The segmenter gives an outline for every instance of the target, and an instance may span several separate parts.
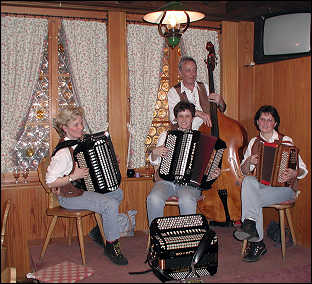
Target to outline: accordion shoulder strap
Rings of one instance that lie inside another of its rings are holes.
[[[64,138],[61,138],[59,141],[59,142],[53,151],[52,155],[50,156],[54,156],[56,153],[58,151],[63,148],[69,147],[69,149],[73,149],[71,147],[78,144],[78,140],[66,140],[65,142]]]

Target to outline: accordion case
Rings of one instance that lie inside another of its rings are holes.
[[[180,130],[172,130],[167,132],[167,136],[164,144],[169,150],[167,156],[162,159],[158,170],[159,172],[159,177],[165,180],[174,182],[183,185],[188,185],[205,189],[209,189],[214,180],[211,176],[216,167],[221,167],[223,153],[226,147],[225,142],[216,137],[207,135],[195,130],[182,131]]]
[[[209,228],[206,218],[201,214],[186,215],[166,217],[160,217],[153,220],[150,227],[151,244],[148,253],[147,260],[156,276],[163,282],[173,280],[180,280],[190,278],[199,278],[204,276],[213,275],[217,272],[218,264],[218,240],[215,232]]]
[[[256,175],[259,182],[263,184],[275,187],[287,187],[292,185],[288,182],[282,182],[281,179],[283,173],[287,168],[296,169],[298,158],[299,149],[293,145],[281,143],[271,143],[260,141],[259,152],[259,161],[257,165],[256,171]]]
[[[89,174],[87,178],[82,179],[82,187],[89,191],[92,191],[104,194],[118,189],[121,182],[121,175],[118,163],[110,136],[108,132],[101,132],[94,134],[86,134],[79,142],[73,153],[74,158],[80,167],[85,167],[89,168]]]

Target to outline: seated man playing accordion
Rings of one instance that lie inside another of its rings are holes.
[[[156,218],[163,217],[165,203],[168,198],[173,196],[177,196],[179,200],[180,215],[196,214],[197,202],[201,196],[201,188],[189,185],[176,183],[172,181],[164,180],[156,180],[156,182],[147,198],[147,206],[149,225]],[[174,108],[174,113],[178,126],[178,130],[185,131],[190,131],[192,127],[192,122],[195,115],[195,108],[194,104],[183,101],[179,101]],[[162,132],[159,137],[157,144],[149,156],[150,163],[155,167],[161,165],[161,160],[167,156],[169,151],[167,147],[164,146],[168,132]],[[212,174],[212,178],[217,178],[220,174],[221,170],[217,167]],[[158,171],[155,171],[155,175],[157,176]]]
[[[292,200],[296,198],[296,185],[297,179],[301,179],[305,177],[308,172],[305,165],[297,151],[295,166],[293,168],[289,167],[289,163],[280,173],[279,180],[282,183],[276,185],[272,182],[267,182],[267,179],[259,178],[262,162],[264,159],[264,153],[262,145],[267,145],[267,148],[273,148],[269,145],[292,145],[295,149],[292,139],[279,133],[278,129],[280,122],[280,118],[278,113],[274,106],[266,105],[260,107],[256,113],[254,119],[254,124],[259,132],[258,136],[251,139],[248,146],[241,164],[241,168],[242,172],[245,176],[242,183],[241,195],[242,203],[242,226],[234,231],[234,237],[239,240],[248,240],[247,251],[246,255],[243,257],[243,261],[250,262],[256,261],[267,252],[263,239],[263,217],[262,208],[273,204],[277,204],[288,200]],[[263,172],[267,171],[268,164],[265,164]],[[280,170],[275,165],[273,165],[274,171]],[[267,154],[273,151],[269,149]]]

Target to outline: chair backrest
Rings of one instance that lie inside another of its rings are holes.
[[[6,267],[1,273],[1,283],[16,283],[16,267]]]
[[[47,169],[50,163],[50,157],[48,156],[46,157],[44,157],[40,162],[37,170],[40,182],[43,187],[48,194],[49,196],[49,208],[54,208],[60,205],[56,196],[51,190],[46,183],[46,175]]]
[[[4,241],[4,239],[6,231],[6,226],[9,212],[11,205],[11,200],[7,199],[5,209],[2,221],[1,236],[1,248],[2,248]]]

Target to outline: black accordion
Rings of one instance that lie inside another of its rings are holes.
[[[85,167],[89,168],[89,174],[87,178],[82,179],[82,188],[88,191],[92,191],[104,194],[118,189],[121,182],[121,175],[118,163],[110,136],[108,132],[101,132],[94,134],[85,134],[79,142],[73,153],[74,158],[78,163],[79,167]]]
[[[217,167],[221,167],[223,153],[226,147],[225,142],[218,138],[204,134],[196,130],[189,130],[185,131],[177,130],[168,131],[164,146],[169,149],[167,156],[162,159],[158,170],[159,172],[159,177],[165,180],[174,182],[183,185],[188,185],[205,189],[209,188],[215,179],[212,179],[211,175]]]
[[[189,215],[185,215],[166,217],[160,217],[153,220],[150,226],[150,235],[151,241],[147,259],[155,274],[162,282],[173,280],[178,280],[190,278],[196,278],[210,275],[214,275],[217,271],[218,265],[218,241],[216,233],[210,229],[206,218],[201,214],[193,214]]]
[[[296,169],[298,161],[298,156],[299,150],[296,146],[282,142],[283,143],[271,143],[260,141],[259,146],[259,161],[256,167],[256,174],[258,181],[263,184],[275,187],[293,186],[295,179],[289,182],[282,182],[281,177],[286,168]]]

